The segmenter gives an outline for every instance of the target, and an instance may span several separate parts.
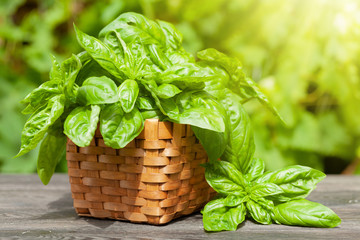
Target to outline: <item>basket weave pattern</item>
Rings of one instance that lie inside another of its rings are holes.
[[[204,206],[215,193],[206,182],[204,175],[204,168],[198,165],[207,161],[207,155],[203,148],[194,135],[189,125],[182,125],[169,122],[160,122],[155,119],[148,119],[141,134],[124,148],[120,149],[114,149],[106,146],[98,129],[89,147],[78,147],[68,139],[67,150],[68,171],[74,205],[77,213],[82,216],[89,216],[99,218],[106,218],[136,222],[146,222],[152,224],[163,224],[183,215],[188,215]]]

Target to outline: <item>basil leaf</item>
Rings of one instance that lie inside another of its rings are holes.
[[[65,88],[66,94],[74,101],[75,101],[76,93],[76,89],[74,85],[75,83],[76,78],[82,67],[81,61],[80,61],[79,57],[73,54],[72,57],[64,61],[61,65],[61,70],[64,74]]]
[[[187,124],[211,130],[213,131],[222,132],[225,130],[225,124],[223,118],[222,118],[224,110],[221,105],[216,102],[209,94],[203,91],[193,91],[179,94],[175,98],[161,99],[156,95],[157,89],[157,85],[155,81],[151,80],[144,81],[140,81],[146,89],[150,92],[156,103],[156,104],[163,114],[168,116],[173,122],[184,124]]]
[[[161,84],[167,83],[172,84],[176,86],[182,90],[188,88],[192,90],[202,90],[205,86],[205,81],[208,77],[204,73],[203,69],[195,63],[182,63],[184,64],[179,64],[171,66],[166,69],[160,74],[153,76],[144,76],[148,79],[156,79]]]
[[[139,110],[153,110],[158,109],[154,100],[153,99],[153,98],[146,96],[139,96],[136,101],[136,106],[137,106]]]
[[[244,221],[246,213],[246,209],[243,203],[235,207],[226,207],[224,203],[224,198],[214,200],[210,201],[204,208],[202,212],[203,218],[204,229],[208,231],[221,231],[226,230],[235,231],[240,223]]]
[[[212,161],[218,160],[223,153],[227,144],[227,136],[229,135],[223,132],[218,132],[194,126],[192,126],[192,129],[195,135],[202,145],[207,153],[208,156],[211,162]]]
[[[91,77],[84,81],[83,85],[78,89],[77,94],[77,101],[83,105],[100,104],[113,103],[118,101],[117,87],[114,81],[110,79],[105,76],[101,77]]]
[[[274,207],[274,202],[271,200],[264,198],[260,197],[262,198],[256,198],[252,197],[253,202],[254,201],[264,209],[271,215],[273,211]]]
[[[175,122],[174,119],[178,119],[179,111],[179,107],[178,107],[174,98],[165,99],[161,99],[157,97],[153,92],[151,96],[155,96],[154,99],[158,108],[159,108],[164,115],[171,116],[170,118]],[[179,123],[178,121],[177,123]]]
[[[240,104],[240,100],[238,96],[228,90],[225,90],[222,95],[220,100],[223,106],[227,111],[228,123],[228,127],[227,131],[229,135],[227,145],[221,158],[222,160],[230,162],[240,171],[244,174],[248,172],[251,165],[255,149],[254,139],[253,132],[249,117],[242,105]]]
[[[91,77],[101,77],[105,76],[111,79],[115,77],[112,75],[104,69],[94,60],[87,61],[89,62],[84,63],[76,78],[75,83],[80,86],[82,86],[83,82],[87,79]]]
[[[254,159],[253,159],[252,163],[245,177],[249,182],[255,181],[254,180],[261,176],[264,172],[265,168],[265,163],[262,159],[256,158]]]
[[[127,113],[131,112],[134,107],[135,103],[139,93],[139,88],[137,82],[133,80],[127,79],[129,80],[125,80],[119,87],[118,93],[119,97],[119,100],[124,111]]]
[[[117,78],[122,79],[126,78],[125,74],[122,70],[122,63],[115,53],[106,45],[99,40],[86,34],[82,32],[74,25],[75,30],[79,44],[89,53],[94,60],[98,62],[98,64],[110,73]]]
[[[147,18],[142,15],[137,13],[130,12],[122,14],[110,23],[100,31],[99,36],[101,38],[105,37],[106,34],[112,31],[117,32],[126,43],[130,43],[138,39],[144,45],[154,44],[166,45],[165,37],[164,33],[160,27],[157,23]]]
[[[52,67],[49,74],[50,81],[56,82],[58,83],[62,83],[64,82],[63,73],[60,66],[55,57],[56,56],[51,55],[52,63]]]
[[[171,48],[173,49],[177,49],[181,48],[181,46],[183,38],[182,34],[171,24],[167,22],[158,20],[157,23],[158,23],[166,38],[166,46]]]
[[[280,170],[268,172],[263,175],[256,180],[257,183],[264,183],[268,182],[276,184],[283,190],[283,193],[273,196],[269,196],[269,199],[276,201],[285,202],[291,200],[297,199],[304,198],[315,188],[317,183],[324,179],[326,175],[319,171],[308,167],[296,165],[297,166],[291,166]]]
[[[90,55],[87,51],[83,51],[79,53],[78,52],[77,56],[79,59],[82,65],[84,65],[91,61],[92,61],[92,59]]]
[[[168,120],[165,115],[164,116],[160,110],[147,110],[145,111],[141,111],[141,114],[144,120],[146,119],[150,119],[155,118],[161,120],[159,121],[164,121]]]
[[[221,105],[210,95],[204,91],[189,91],[179,94],[176,98],[176,103],[179,107],[180,111],[178,115],[171,114],[167,114],[170,118],[176,122],[183,124],[187,124],[198,127],[218,132],[225,132],[225,125],[223,117],[225,113],[225,111]]]
[[[291,201],[278,205],[274,208],[273,215],[274,220],[279,224],[294,225],[314,227],[332,228],[337,226],[341,223],[341,219],[330,209],[322,204],[309,201],[305,199]]]
[[[44,136],[49,127],[60,117],[64,110],[64,102],[65,100],[63,95],[56,95],[49,99],[47,104],[41,107],[34,113],[30,117],[27,121],[22,131],[21,142],[21,148],[19,152],[15,157],[18,157],[28,152],[36,147],[36,146]]]
[[[135,79],[141,77],[139,73],[144,67],[145,61],[147,58],[145,51],[143,49],[143,45],[138,48],[133,49],[132,46],[136,44],[133,42],[126,44],[117,31],[111,31],[106,34],[104,41],[106,45],[107,45],[113,50],[116,55],[120,56],[124,61],[125,67],[122,68],[122,71],[131,79]]]
[[[181,92],[182,91],[175,86],[176,85],[170,84],[161,84],[159,87],[157,84],[154,80],[149,80],[147,81],[143,81],[143,83],[147,85],[151,92],[155,93],[156,96],[163,99],[168,99],[173,97]]]
[[[118,102],[113,104],[105,105],[101,113],[100,120],[100,130],[104,140],[105,144],[111,147],[116,149],[123,148],[137,136],[139,135],[142,130],[144,126],[144,122],[141,114],[136,107],[129,113],[124,113],[120,104]]]
[[[249,198],[246,193],[247,192],[243,192],[243,194],[239,195],[231,195],[233,194],[226,196],[226,198],[224,200],[224,205],[228,207],[234,207],[239,205],[243,203],[248,201],[249,199]]]
[[[88,146],[93,139],[98,122],[99,119],[100,107],[96,105],[92,105],[90,106],[84,106],[75,108],[68,116],[65,121],[64,126],[64,132],[77,146],[82,147]]]
[[[223,68],[227,72],[234,82],[236,82],[240,81],[245,78],[245,74],[242,70],[242,65],[240,61],[236,58],[232,58],[223,53],[222,53],[217,50],[213,48],[209,48],[201,51],[197,53],[197,57],[202,60],[205,61],[215,64]],[[229,88],[234,91],[238,90],[239,86],[234,85],[232,87],[230,82],[228,83],[230,84]],[[232,88],[234,87],[235,89]]]
[[[157,65],[160,69],[164,70],[170,67],[171,65],[171,63],[164,53],[159,45],[151,44],[152,45],[147,45],[147,49],[151,59],[153,63]]]
[[[166,52],[166,55],[169,60],[172,64],[173,66],[180,65],[191,62],[194,63],[195,61],[194,57],[189,53],[187,52],[182,48],[181,48],[176,51],[170,51]]]
[[[284,123],[284,121],[280,115],[277,110],[271,103],[267,96],[263,93],[261,91],[258,86],[251,78],[245,77],[240,83],[240,87],[237,87],[237,89],[240,89],[239,95],[243,100],[243,102],[248,100],[252,98],[256,98],[266,107],[276,116],[277,116],[282,123]]]
[[[265,197],[278,194],[283,193],[283,190],[277,185],[273,183],[258,183],[253,186],[250,191],[250,195],[251,197],[256,199],[257,198]]]
[[[158,89],[156,82],[153,80],[143,80],[141,82],[144,86],[151,94],[155,101],[158,108],[174,122],[183,124],[187,124],[219,132],[223,132],[225,129],[224,121],[222,117],[224,112],[225,112],[221,105],[216,102],[209,94],[203,91],[191,91],[184,93],[182,93],[173,98],[161,99],[157,96]]]
[[[222,94],[224,90],[228,84],[229,78],[228,74],[222,69],[215,67],[210,68],[206,65],[202,64],[206,70],[204,71],[210,71],[206,73],[206,76],[208,76],[205,80],[205,85],[204,90],[211,94],[212,95],[217,98],[221,98]]]
[[[32,108],[29,107],[28,109],[33,109],[30,111],[24,111],[24,114],[32,113],[38,109],[40,107],[46,105],[50,98],[54,97],[54,96],[62,93],[62,87],[58,85],[60,84],[58,82],[52,81],[47,81],[42,84],[37,88],[35,89],[24,98],[25,99],[20,102],[22,103],[26,103],[32,106]]]
[[[217,91],[227,88],[233,92],[239,95],[240,87],[240,83],[245,77],[242,67],[241,62],[236,58],[232,58],[212,48],[208,48],[197,53],[198,58],[202,60],[199,64],[204,67],[208,66],[207,67],[209,72],[208,74],[214,77],[210,78],[206,85],[206,90],[213,94],[217,95]],[[243,99],[240,100],[243,101]]]
[[[173,97],[181,92],[181,90],[174,85],[172,84],[161,84],[157,89],[157,94],[160,98],[167,99]]]
[[[231,163],[222,161],[215,161],[208,163],[204,164],[206,170],[205,172],[205,176],[208,183],[216,192],[227,195],[230,194],[242,196],[244,193],[247,186],[247,183],[243,176]]]
[[[141,82],[142,84],[145,88],[151,95],[155,101],[156,104],[163,114],[167,115],[176,116],[179,114],[179,109],[175,102],[175,100],[174,98],[164,99],[160,99],[157,95],[157,87],[158,87],[155,81],[153,80],[142,80]]]
[[[274,106],[270,102],[266,95],[262,93],[256,83],[250,78],[246,77],[242,69],[242,65],[240,61],[236,58],[232,58],[216,50],[217,49],[210,48],[197,53],[198,58],[205,61],[215,64],[223,68],[229,75],[231,79],[228,83],[227,89],[228,88],[242,98],[242,102],[245,102],[252,98],[256,98],[265,106],[276,116],[283,122],[283,120]]]
[[[114,32],[119,35],[122,40],[128,44],[138,41],[145,47],[148,54],[152,62],[158,66],[162,71],[172,65],[166,56],[163,51],[163,47],[166,47],[167,42],[164,33],[158,24],[154,21],[150,20],[139,14],[133,13],[124,13],[108,25],[100,32],[99,37],[106,37],[109,33]]]
[[[25,109],[23,109],[21,113],[25,115],[27,114],[31,114],[35,112],[38,108],[33,107],[31,104],[28,104]],[[41,105],[39,106],[37,107],[39,107],[43,106]]]
[[[47,134],[41,144],[37,161],[37,172],[39,177],[44,185],[48,184],[54,172],[57,165],[60,161],[62,157],[62,153],[65,151],[66,145],[66,139],[65,135],[57,133],[53,131],[47,132]]]
[[[246,207],[251,216],[255,221],[260,223],[263,224],[271,224],[272,222],[271,216],[266,209],[265,209],[260,205],[254,201],[252,200],[250,200],[246,202]]]

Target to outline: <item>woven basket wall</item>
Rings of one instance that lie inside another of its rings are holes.
[[[164,224],[178,217],[190,214],[204,206],[215,193],[206,182],[204,175],[204,168],[198,165],[207,161],[207,154],[192,132],[190,126],[177,124],[169,122],[160,122],[155,119],[147,119],[143,132],[123,149],[114,149],[106,146],[99,131],[97,131],[91,145],[87,147],[78,147],[68,139],[67,150],[68,171],[74,205],[77,213],[82,216],[89,216],[99,218],[106,218],[136,222],[144,222],[152,224]]]

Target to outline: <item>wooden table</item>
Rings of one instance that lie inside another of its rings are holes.
[[[333,209],[342,219],[342,224],[338,227],[331,229],[296,227],[272,224],[273,225],[260,225],[247,220],[235,232],[208,233],[203,230],[201,214],[197,213],[174,221],[164,226],[154,226],[143,224],[134,224],[126,222],[78,217],[73,209],[69,183],[67,175],[61,174],[56,174],[48,186],[43,186],[36,175],[0,175],[0,239],[7,237],[12,237],[24,239],[51,238],[63,238],[100,239],[104,238],[141,239],[242,239],[250,240],[255,239],[269,240],[274,239],[360,239],[360,177],[337,175],[328,176],[307,199],[319,202]]]

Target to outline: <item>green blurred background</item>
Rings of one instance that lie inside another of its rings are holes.
[[[285,120],[287,125],[283,125],[269,112],[257,103],[252,101],[246,104],[254,125],[257,150],[257,155],[265,160],[269,170],[295,164],[307,165],[331,173],[341,173],[345,170],[351,173],[360,173],[358,161],[360,153],[360,6],[359,0],[220,0],[57,0],[0,0],[0,172],[13,173],[35,172],[37,151],[33,151],[25,156],[13,159],[19,149],[21,131],[27,117],[20,114],[23,107],[18,102],[34,88],[48,79],[48,73],[51,67],[50,54],[55,55],[60,61],[80,51],[72,26],[74,21],[82,31],[95,36],[99,30],[122,12],[133,11],[142,13],[148,17],[171,21],[184,34],[184,46],[190,52],[195,53],[203,48],[213,47],[241,60],[248,75],[252,77],[269,97]],[[57,171],[66,171],[66,164],[64,160],[58,167]]]

